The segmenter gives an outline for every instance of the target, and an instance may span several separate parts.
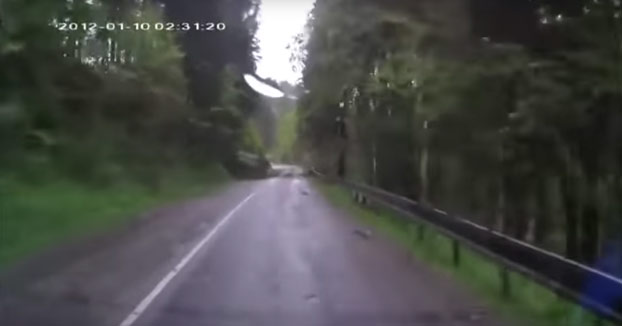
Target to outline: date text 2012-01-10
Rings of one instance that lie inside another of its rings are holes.
[[[116,31],[201,31],[224,31],[227,27],[225,23],[221,22],[206,22],[202,23],[200,22],[190,23],[186,22],[178,23],[167,22],[155,23],[149,23],[145,22],[141,23],[108,22],[103,24],[91,22],[61,22],[53,24],[58,30],[67,32],[78,31],[95,31],[99,30]]]

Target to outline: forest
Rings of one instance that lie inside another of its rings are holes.
[[[317,0],[305,32],[298,37],[298,51],[292,58],[294,64],[303,67],[305,94],[299,101],[296,157],[300,162],[332,175],[372,185],[410,197],[420,202],[472,220],[487,227],[584,262],[592,263],[609,243],[619,242],[622,231],[622,19],[622,6],[619,0],[526,1],[458,0],[426,1]],[[338,127],[339,121],[344,121],[345,132]]]
[[[171,196],[172,188],[177,197],[188,192],[187,188],[203,188],[236,172],[235,155],[239,150],[264,154],[260,137],[250,118],[261,103],[254,92],[243,84],[242,73],[254,72],[257,43],[255,39],[259,1],[251,0],[219,1],[81,0],[1,0],[0,5],[0,207],[3,233],[0,239],[0,261],[65,236],[65,232],[75,232],[95,223],[90,229],[109,224],[111,217],[131,214]],[[227,28],[221,31],[198,31],[174,32],[152,28],[159,23],[200,22],[223,23]],[[59,28],[59,23],[70,24],[151,24],[150,30]]]
[[[16,203],[22,188],[35,190],[62,180],[92,190],[130,183],[154,192],[167,187],[171,179],[209,179],[222,165],[235,175],[237,151],[271,155],[273,160],[296,163],[395,192],[584,262],[592,262],[609,242],[618,240],[622,229],[622,8],[619,0],[526,1],[458,0],[383,1],[361,0],[317,0],[305,30],[292,43],[292,65],[304,72],[300,85],[280,84],[302,94],[296,105],[291,99],[264,101],[243,83],[242,74],[255,72],[258,44],[256,37],[260,0],[203,1],[189,0],[1,0],[0,5],[0,149],[0,203],[8,213],[37,215]],[[58,30],[58,23],[93,22],[101,25],[119,21],[140,23],[213,21],[225,23],[227,29],[217,32],[185,31]],[[339,133],[336,121],[342,121],[346,128]]]
[[[242,0],[227,3],[184,1],[159,2],[114,0],[106,1],[38,1],[28,2],[8,0],[1,3],[0,64],[2,74],[0,83],[2,164],[27,168],[32,164],[55,164],[82,179],[102,182],[125,169],[149,182],[157,182],[158,168],[177,163],[199,164],[230,155],[235,148],[256,146],[244,118],[253,111],[254,95],[249,89],[242,87],[240,73],[254,71],[255,32],[258,2]],[[227,30],[216,32],[189,31],[179,35],[166,31],[79,30],[62,32],[51,25],[59,22],[93,22],[103,25],[110,22],[146,23],[196,21],[225,22]]]
[[[488,259],[421,223],[411,224],[377,205],[359,206],[340,182],[321,182],[341,179],[373,186],[410,199],[491,230],[525,242],[534,253],[542,248],[573,260],[563,263],[610,281],[622,274],[622,0],[316,0],[303,31],[291,40],[289,65],[301,75],[297,84],[260,75],[262,0],[0,0],[0,278],[3,282],[0,303],[20,321],[40,317],[43,323],[82,315],[103,325],[121,315],[132,325],[177,274],[177,280],[151,309],[161,309],[162,325],[175,324],[172,320],[222,323],[308,321],[376,323],[464,316],[471,325],[487,311],[497,314],[514,304],[516,317],[542,317],[545,325],[584,325],[582,312],[595,290],[604,297],[617,290],[586,278],[586,293],[571,293],[572,303],[556,280],[579,280],[561,273],[542,288],[540,276],[530,280],[511,263]],[[42,278],[33,283],[25,277],[15,293],[3,276],[15,266]],[[249,75],[286,95],[270,99],[244,82]],[[455,295],[454,279],[481,293],[482,304],[470,296]],[[169,28],[163,26],[193,26],[197,22],[214,22],[216,30]],[[312,169],[330,177],[313,180]],[[93,325],[63,321],[59,325]],[[121,29],[120,25],[149,28]],[[187,271],[180,272],[196,256]]]

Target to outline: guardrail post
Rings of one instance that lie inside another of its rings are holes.
[[[452,243],[453,261],[454,267],[459,267],[461,259],[460,250],[460,245],[458,241],[457,240],[453,240]]]
[[[451,261],[458,267],[461,263],[461,245],[463,244],[496,263],[500,284],[499,295],[508,300],[513,298],[512,273],[520,274],[558,294],[561,299],[577,303],[583,302],[583,295],[588,295],[588,299],[597,299],[591,294],[580,294],[584,287],[579,280],[597,277],[608,286],[617,287],[621,283],[615,278],[603,278],[602,275],[586,266],[561,257],[553,253],[523,243],[511,237],[460,218],[450,216],[435,218],[421,213],[429,211],[429,207],[399,195],[393,194],[378,188],[335,180],[333,177],[320,176],[323,181],[337,183],[352,191],[353,201],[364,201],[362,192],[372,208],[386,209],[410,217],[408,243],[415,247],[423,245],[425,229],[429,227],[433,231],[439,231],[450,238],[452,254]],[[588,318],[588,326],[592,322],[609,324],[609,321],[620,322],[622,317],[615,303],[604,303],[602,307],[586,307],[588,311],[599,316],[600,320]],[[425,249],[435,250],[434,245],[430,244]],[[413,258],[416,251],[412,250]],[[460,239],[458,244],[454,239]]]
[[[423,223],[419,223],[418,225],[417,238],[420,242],[424,240],[425,231],[425,227]]]
[[[506,267],[502,266],[499,271],[500,271],[501,289],[501,293],[503,298],[507,299],[511,297],[511,290],[510,277],[508,269]]]

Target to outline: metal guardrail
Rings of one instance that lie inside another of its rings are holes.
[[[370,186],[333,179],[352,191],[357,202],[375,202],[425,224],[444,234],[453,240],[453,260],[457,266],[460,262],[460,245],[464,245],[496,262],[501,267],[500,272],[503,295],[510,295],[509,271],[520,273],[570,301],[576,302],[602,318],[622,325],[622,280],[587,266],[484,227],[467,220],[450,215],[440,210],[424,206],[408,198]],[[314,170],[310,170],[313,175],[326,178]],[[606,298],[606,294],[617,293],[617,297]],[[599,291],[588,290],[595,286]]]

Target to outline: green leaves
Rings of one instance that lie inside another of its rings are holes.
[[[19,55],[19,52],[22,52],[25,48],[25,47],[24,43],[6,40],[2,42],[0,42],[1,49],[0,47],[0,55]]]
[[[349,160],[360,165],[351,177],[411,195],[426,194],[439,206],[456,209],[460,213],[488,214],[487,222],[501,214],[533,210],[533,202],[547,202],[547,198],[533,199],[542,179],[569,178],[591,178],[585,184],[622,175],[622,126],[622,9],[618,0],[587,1],[576,12],[578,2],[547,8],[543,2],[509,5],[493,2],[485,8],[497,8],[501,14],[534,19],[533,24],[520,32],[504,25],[495,32],[496,9],[485,12],[477,7],[478,17],[461,1],[391,1],[383,2],[339,0],[318,0],[309,24],[308,44],[304,52],[304,85],[308,92],[301,101],[301,143],[306,144],[317,165],[334,167],[334,154],[345,150]],[[341,146],[331,127],[337,117],[345,117],[352,137]],[[479,39],[469,33],[482,26],[493,35]],[[494,42],[499,39],[519,40],[521,44]],[[470,29],[470,17],[486,21],[472,22],[475,28]],[[582,189],[590,199],[593,189]],[[611,186],[612,201],[615,195],[615,186]],[[520,13],[511,12],[511,8],[521,9]],[[481,194],[470,194],[475,187]],[[539,35],[526,35],[526,30]]]
[[[254,98],[240,86],[238,71],[231,71],[224,75],[216,74],[209,77],[228,86],[224,95],[209,88],[215,83],[201,83],[202,89],[192,89],[198,93],[217,92],[214,104],[222,104],[223,110],[195,107],[191,104],[184,64],[187,57],[180,47],[175,31],[156,30],[156,24],[168,21],[159,3],[148,1],[35,0],[31,1],[3,0],[0,4],[0,119],[0,143],[12,160],[18,162],[32,152],[70,167],[88,164],[85,168],[97,170],[99,165],[137,165],[197,162],[231,152],[244,141],[244,114],[252,110]],[[118,24],[113,31],[97,28],[85,29],[91,22],[103,27],[108,23],[122,23],[126,26],[144,22],[152,28],[145,30],[119,30]],[[240,0],[228,14],[242,16],[243,8],[253,4]],[[75,23],[79,28],[60,31],[56,23]],[[236,42],[249,42],[237,45],[252,48],[252,39],[236,37]],[[201,57],[208,67],[219,64],[212,56]],[[242,26],[236,26],[241,34],[252,35]],[[250,25],[255,17],[246,17],[244,21]]]

